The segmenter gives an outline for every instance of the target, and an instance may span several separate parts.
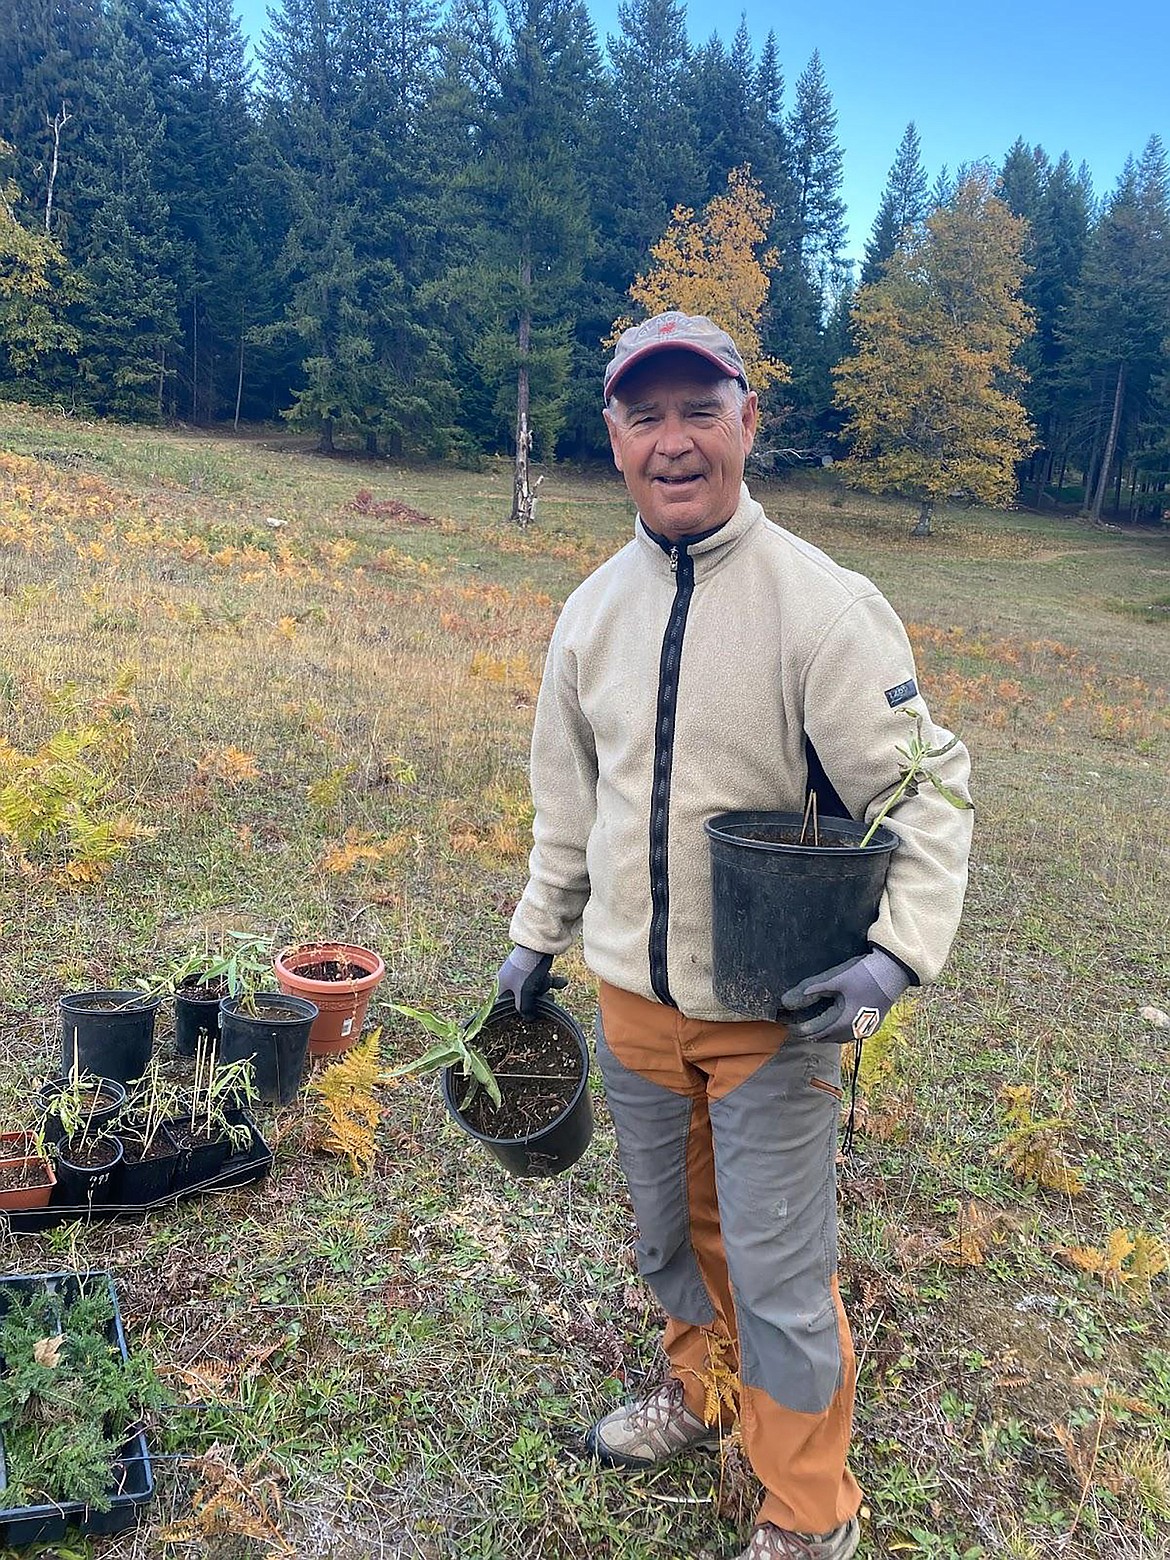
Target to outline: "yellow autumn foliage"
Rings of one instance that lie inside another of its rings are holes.
[[[764,353],[758,329],[778,256],[775,250],[764,247],[773,212],[747,164],[728,173],[727,192],[713,197],[697,218],[693,209],[677,205],[665,235],[651,250],[652,265],[631,284],[629,298],[648,317],[671,309],[708,316],[732,335],[744,360],[749,381],[757,391],[790,378],[788,367]],[[609,345],[633,322],[624,317],[615,321]]]
[[[836,368],[837,404],[849,415],[845,428],[853,449],[845,471],[857,485],[876,491],[899,493],[931,506],[958,494],[990,504],[1007,504],[1015,494],[1015,465],[1032,447],[1034,433],[1017,392],[1024,378],[1013,356],[1035,326],[1022,297],[1026,224],[993,194],[989,177],[978,173],[964,180],[951,204],[932,213],[921,231],[909,233],[888,263],[881,279],[858,290],[851,315],[855,352]]]

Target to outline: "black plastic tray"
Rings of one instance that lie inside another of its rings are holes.
[[[63,1223],[78,1220],[88,1221],[130,1217],[159,1209],[172,1207],[191,1196],[233,1189],[261,1180],[271,1169],[274,1153],[249,1115],[244,1117],[253,1135],[249,1149],[228,1159],[215,1175],[150,1202],[122,1203],[99,1203],[72,1205],[52,1204],[44,1209],[0,1211],[0,1229],[6,1228],[14,1234],[37,1233]]]
[[[111,1535],[134,1525],[140,1508],[150,1502],[154,1493],[154,1479],[145,1435],[140,1431],[127,1440],[115,1465],[115,1486],[109,1511],[99,1512],[80,1502],[23,1507],[0,1507],[0,1546],[15,1547],[37,1543],[55,1543],[63,1538],[69,1525],[79,1527],[84,1534]],[[6,1305],[6,1295],[13,1290],[27,1292],[57,1285],[66,1298],[75,1297],[82,1282],[105,1284],[113,1310],[109,1341],[116,1346],[124,1362],[129,1358],[115,1288],[108,1272],[101,1270],[82,1273],[60,1273],[44,1275],[0,1275],[0,1314]]]

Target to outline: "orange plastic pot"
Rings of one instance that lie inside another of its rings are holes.
[[[296,945],[283,950],[274,958],[274,970],[278,984],[284,993],[310,1000],[320,1011],[309,1032],[309,1055],[316,1057],[338,1056],[352,1047],[360,1036],[371,995],[385,975],[385,964],[378,952],[336,941]],[[353,975],[354,968],[364,973]]]
[[[46,1207],[56,1183],[56,1176],[49,1160],[35,1152],[33,1134],[28,1132],[0,1133],[0,1161],[6,1167],[34,1167],[38,1177],[37,1184],[4,1188],[0,1186],[0,1210],[13,1211],[28,1211]]]

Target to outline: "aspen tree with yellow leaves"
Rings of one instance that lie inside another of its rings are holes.
[[[758,391],[789,378],[787,366],[763,352],[760,337],[760,323],[777,257],[775,250],[765,247],[773,212],[747,164],[728,173],[727,191],[712,198],[697,218],[692,208],[676,206],[664,237],[651,249],[652,265],[631,284],[628,296],[647,318],[670,309],[708,316],[730,333],[740,349],[751,385]],[[632,321],[623,317],[614,323],[610,345]]]
[[[851,481],[872,491],[901,494],[920,505],[912,535],[930,535],[933,508],[954,496],[994,505],[1010,503],[1016,491],[1015,466],[1033,447],[1034,433],[1018,394],[1024,378],[1013,357],[1034,326],[1022,296],[1025,225],[992,192],[990,175],[981,171],[965,179],[950,200],[900,243],[880,280],[859,289],[851,313],[855,352],[835,369],[838,405],[847,413],[845,433],[853,448],[845,469]]]

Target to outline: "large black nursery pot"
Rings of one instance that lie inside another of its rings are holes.
[[[263,992],[254,997],[255,1013],[248,1012],[243,998],[224,997],[220,1005],[220,1037],[218,1059],[222,1063],[249,1059],[253,1060],[255,1084],[259,1098],[269,1103],[288,1104],[295,1100],[303,1075],[311,1027],[318,1014],[318,1007],[310,1001],[281,993]]]
[[[789,1015],[781,1003],[782,994],[801,981],[867,951],[867,933],[877,915],[891,855],[900,839],[883,824],[863,849],[858,846],[869,825],[847,819],[821,817],[817,823],[818,844],[799,843],[805,818],[799,813],[739,811],[717,815],[705,824],[711,851],[713,911],[713,982],[716,999],[731,1010],[753,1018],[785,1020]]]
[[[198,1048],[207,1048],[212,1042],[218,1044],[221,996],[219,992],[208,992],[208,988],[196,984],[176,989],[174,997],[174,1037],[177,1054],[185,1056],[195,1056]]]
[[[585,1034],[575,1019],[548,996],[539,998],[531,1018],[518,1015],[511,995],[501,997],[473,1044],[483,1052],[503,1089],[507,1089],[508,1065],[499,1059],[499,1047],[492,1042],[504,1030],[553,1025],[570,1046],[580,1073],[557,1117],[533,1133],[519,1136],[495,1136],[485,1122],[485,1128],[474,1126],[464,1115],[462,1105],[471,1084],[459,1068],[447,1068],[442,1075],[443,1096],[448,1110],[461,1129],[484,1146],[513,1177],[524,1178],[555,1176],[567,1170],[580,1159],[592,1139],[594,1122],[589,1087],[590,1052]]]
[[[62,1071],[68,1074],[74,1069],[125,1082],[144,1076],[153,1050],[155,1019],[162,996],[134,990],[92,990],[65,994],[60,999]]]

